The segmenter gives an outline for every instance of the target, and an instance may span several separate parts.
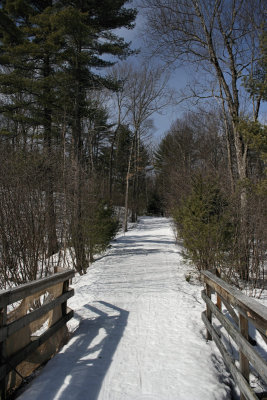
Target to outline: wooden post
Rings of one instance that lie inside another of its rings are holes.
[[[242,374],[249,384],[249,374],[250,370],[249,366],[249,362],[247,358],[239,348],[239,354],[240,370]],[[240,312],[239,315],[239,327],[241,335],[247,340],[248,340],[248,321]],[[246,400],[246,398],[243,393],[241,393],[240,398],[240,400]]]
[[[6,391],[7,377],[5,376],[0,382],[0,398],[1,400],[5,400],[6,398]],[[6,342],[5,340],[0,343],[0,357],[1,357],[0,361],[0,365],[2,365],[6,363],[5,361],[6,359]],[[7,308],[6,306],[0,309],[0,327],[2,327],[6,325],[7,319]]]
[[[212,325],[212,313],[207,303],[206,308],[206,315],[208,320]],[[207,283],[206,286],[206,294],[211,300],[211,288]],[[207,341],[210,340],[212,340],[212,337],[209,331],[207,329],[206,337]]]
[[[63,285],[62,294],[66,293],[69,289],[69,280],[67,280],[63,282]],[[63,302],[61,307],[62,311],[62,317],[66,315],[67,313],[67,301]]]
[[[221,312],[222,308],[222,303],[221,298],[217,292],[217,307]],[[221,276],[221,270],[220,268],[216,268],[216,276],[220,278]]]

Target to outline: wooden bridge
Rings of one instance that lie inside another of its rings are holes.
[[[238,289],[228,284],[217,276],[208,271],[204,271],[201,276],[206,285],[206,290],[202,292],[202,297],[207,306],[206,312],[202,312],[202,318],[207,328],[207,340],[214,340],[222,355],[224,360],[241,392],[241,400],[255,400],[259,398],[253,391],[249,383],[249,378],[251,367],[255,370],[266,384],[267,382],[267,366],[266,361],[255,349],[256,342],[249,336],[249,323],[257,330],[267,345],[267,308],[252,298],[245,295]],[[217,319],[229,334],[236,344],[239,350],[239,367],[236,366],[236,361],[226,348],[222,341],[221,334],[212,322],[212,315]],[[230,316],[228,319],[222,312],[222,303]],[[267,399],[267,393],[259,395],[261,399]],[[215,298],[216,304],[212,301],[212,293],[215,293]]]
[[[11,390],[19,386],[23,380],[33,372],[38,367],[56,353],[68,339],[68,332],[66,327],[66,323],[73,315],[73,311],[67,309],[67,300],[74,294],[74,290],[69,288],[69,281],[74,275],[74,270],[57,273],[52,276],[35,281],[7,290],[0,292],[0,354],[1,358],[0,373],[0,380],[1,400],[5,399],[7,390]],[[12,311],[7,314],[7,306],[19,302],[21,303]]]

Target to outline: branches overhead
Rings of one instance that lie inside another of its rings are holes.
[[[128,123],[134,131],[139,131],[141,132],[149,118],[155,113],[160,112],[166,107],[170,105],[172,101],[172,94],[171,90],[167,88],[168,75],[161,70],[163,69],[154,67],[152,68],[147,65],[142,65],[138,67],[134,67],[129,64],[123,64],[113,69],[113,76],[119,78],[120,86],[119,91],[114,94],[117,100],[117,106],[120,110],[120,114],[125,123]]]
[[[190,63],[214,73],[221,84],[234,113],[238,110],[238,92],[239,88],[237,84],[244,74],[248,74],[252,64],[259,58],[258,38],[264,17],[264,6],[261,0],[256,2],[239,0],[183,0],[178,2],[173,0],[144,0],[143,10],[148,20],[146,36],[150,47],[155,54],[160,55],[164,62],[179,63]]]

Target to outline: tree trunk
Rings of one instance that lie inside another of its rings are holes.
[[[127,232],[128,228],[128,217],[129,199],[129,186],[130,174],[132,159],[133,152],[135,139],[134,140],[134,136],[132,142],[129,156],[128,165],[126,179],[126,183],[125,202],[125,207],[124,226],[124,232]]]
[[[227,113],[225,107],[225,103],[223,97],[223,93],[221,83],[220,85],[220,94],[222,106],[224,124],[225,126],[226,139],[227,151],[227,160],[229,177],[230,179],[231,189],[232,195],[235,191],[235,186],[233,168],[233,163],[232,144],[232,140]]]
[[[247,171],[247,149],[238,130],[239,106],[239,98],[237,84],[238,76],[232,44],[223,28],[219,13],[217,14],[218,22],[218,26],[223,38],[225,47],[229,57],[229,62],[231,78],[231,83],[228,83],[222,70],[217,56],[212,37],[211,32],[205,23],[205,19],[200,10],[198,1],[194,0],[195,11],[201,22],[206,39],[207,47],[209,52],[211,64],[214,66],[221,91],[222,89],[225,95],[233,129],[235,150],[239,182],[241,186],[240,197],[240,231],[239,270],[242,277],[247,278],[249,270],[249,258],[247,234],[248,223],[247,212],[247,191],[246,187]]]
[[[45,190],[46,194],[45,199],[46,199],[47,221],[48,248],[47,256],[49,257],[58,252],[59,247],[57,238],[56,229],[56,216],[54,204],[54,181],[55,177],[53,175],[52,166],[51,168],[53,154],[52,153],[52,109],[47,105],[43,109],[44,117],[43,115],[44,123],[44,150],[46,158],[48,162],[47,175],[47,187]],[[48,55],[44,61],[44,78],[50,77],[50,60]],[[44,96],[46,100],[50,98],[50,88],[46,87],[44,91]]]
[[[248,233],[249,224],[248,211],[247,196],[248,196],[246,183],[247,179],[247,145],[244,144],[242,138],[239,133],[238,126],[233,125],[234,132],[235,144],[237,164],[238,173],[239,177],[240,193],[240,233],[239,256],[239,274],[242,279],[248,280],[249,276],[249,264],[250,256],[249,252]]]
[[[136,131],[134,139],[135,143],[134,144],[134,152],[135,150],[134,157],[134,173],[133,188],[132,209],[132,221],[133,223],[137,221],[138,214],[139,192],[139,180],[138,173],[139,169],[140,153],[140,139],[137,131]]]
[[[83,160],[82,153],[83,149],[82,132],[81,124],[82,112],[82,107],[81,103],[82,99],[82,87],[80,66],[78,62],[77,63],[75,74],[76,81],[75,104],[73,128],[74,150],[74,158],[77,169],[76,178],[74,184],[74,215],[73,222],[74,220],[73,238],[76,260],[76,267],[79,273],[86,272],[88,265],[85,248],[86,242],[84,231],[84,222],[82,198],[82,170]]]
[[[118,129],[119,129],[119,124],[116,130],[115,129],[114,135],[111,142],[110,154],[109,165],[109,200],[110,204],[112,202],[113,188],[113,166],[114,150],[114,146],[116,141]]]

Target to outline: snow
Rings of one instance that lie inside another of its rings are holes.
[[[124,235],[119,236],[113,243],[107,254],[93,264],[86,275],[76,278],[74,283],[75,295],[67,304],[75,311],[75,316],[69,323],[69,327],[74,332],[70,341],[44,368],[41,373],[18,399],[59,400],[192,400],[215,400],[230,399],[229,375],[226,371],[220,355],[214,343],[205,341],[205,330],[201,318],[201,313],[205,307],[200,294],[202,288],[200,284],[193,284],[185,279],[189,272],[189,267],[185,265],[181,253],[183,248],[176,244],[170,219],[143,217],[136,226]]]

